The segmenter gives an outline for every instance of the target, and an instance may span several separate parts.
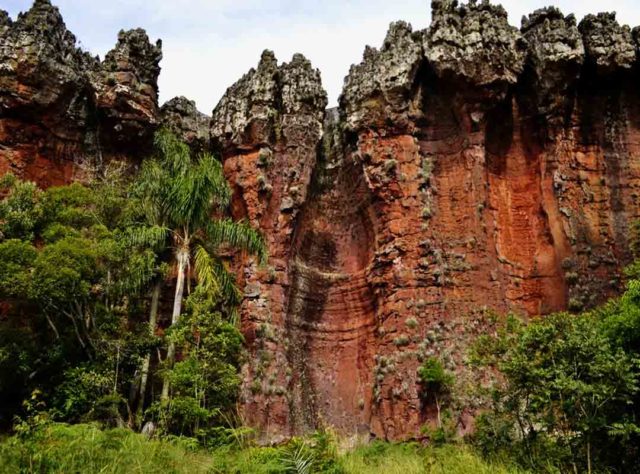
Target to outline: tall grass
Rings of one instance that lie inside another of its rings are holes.
[[[0,474],[31,473],[88,473],[121,474],[138,473],[205,473],[210,471],[212,461],[210,457],[199,452],[194,452],[180,445],[163,441],[148,440],[143,436],[124,429],[116,429],[103,431],[93,425],[75,425],[51,424],[27,438],[12,437],[0,444]]]
[[[394,444],[379,442],[361,446],[339,455],[335,443],[323,435],[317,435],[309,440],[296,440],[285,447],[240,447],[228,446],[209,451],[200,450],[189,439],[149,440],[143,436],[124,429],[101,430],[97,425],[80,425],[48,424],[27,436],[13,437],[0,442],[0,473],[52,473],[113,474],[146,473],[275,474],[300,473],[354,474],[524,474],[521,470],[504,465],[492,464],[482,459],[468,447],[463,445],[447,445],[440,447],[426,448],[414,443]]]
[[[341,458],[340,463],[345,474],[362,474],[366,473],[377,474],[503,474],[525,474],[525,472],[514,467],[487,462],[465,445],[446,445],[441,447],[423,448],[414,443],[394,444],[376,442],[371,444],[357,448],[353,451],[347,453]]]

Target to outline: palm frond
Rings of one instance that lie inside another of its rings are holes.
[[[171,232],[169,228],[163,226],[153,225],[147,226],[141,225],[127,229],[125,238],[128,245],[132,247],[146,247],[161,250],[167,245],[167,242]]]
[[[196,171],[197,173],[207,177],[207,185],[211,191],[211,197],[214,205],[220,209],[224,209],[230,204],[231,194],[231,190],[225,177],[222,164],[210,154],[204,154],[200,156]]]
[[[189,166],[191,162],[189,147],[174,134],[166,128],[162,128],[155,133],[154,140],[154,146],[158,155],[164,164],[168,165],[171,173],[175,175],[184,172]]]
[[[218,258],[209,253],[203,245],[196,245],[194,252],[194,267],[199,284],[205,289],[213,292],[221,298],[225,302],[231,306],[235,306],[241,302],[242,296],[236,285],[235,277],[229,272],[224,263]]]
[[[285,470],[285,472],[293,474],[311,474],[314,463],[314,455],[304,443],[299,443],[298,446],[293,445],[284,452],[281,458],[281,462]]]
[[[213,259],[207,250],[202,245],[196,245],[194,252],[194,268],[199,285],[203,287],[206,291],[211,291],[215,293],[219,293],[220,287],[216,277]]]
[[[240,304],[243,296],[237,286],[235,277],[227,268],[222,260],[218,258],[213,258],[213,266],[220,290],[220,294],[224,302],[232,308]]]
[[[206,233],[206,242],[211,245],[216,246],[223,244],[227,244],[234,248],[246,251],[258,257],[260,264],[265,264],[268,258],[268,253],[265,241],[261,234],[247,223],[243,221],[237,222],[230,219],[220,219],[208,222],[205,229]]]

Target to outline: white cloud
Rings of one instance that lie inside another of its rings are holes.
[[[365,45],[380,46],[390,21],[402,19],[411,22],[415,28],[425,28],[430,20],[428,0],[406,0],[399,2],[384,0],[216,0],[69,0],[53,0],[60,8],[69,27],[92,52],[104,54],[115,42],[117,32],[120,28],[145,27],[152,38],[162,37],[164,55],[160,85],[161,101],[167,100],[176,95],[184,95],[195,100],[200,110],[209,113],[227,88],[257,63],[263,49],[273,49],[280,61],[288,61],[295,52],[302,52],[321,70],[324,85],[328,92],[331,104],[335,105],[350,64],[360,62]],[[619,21],[633,25],[640,25],[640,7],[637,0],[618,0],[614,3],[603,0],[507,0],[502,2],[509,13],[510,22],[519,27],[521,16],[551,3],[560,7],[565,14],[573,12],[580,19],[583,15],[609,9],[617,9]],[[31,0],[8,0],[11,14],[29,7]]]

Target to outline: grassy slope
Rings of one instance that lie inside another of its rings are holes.
[[[282,450],[275,448],[219,449],[212,452],[199,451],[179,442],[151,441],[142,436],[126,430],[115,430],[103,431],[92,425],[70,425],[55,424],[27,439],[9,438],[0,443],[0,473],[130,473],[236,473],[265,474],[289,472],[282,467]],[[375,443],[341,455],[331,473],[358,474],[362,473],[407,474],[419,473],[476,474],[496,474],[519,473],[517,470],[486,463],[468,448],[463,446],[445,446],[440,448],[424,449],[412,444],[395,444]]]

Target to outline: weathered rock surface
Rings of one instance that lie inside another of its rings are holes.
[[[11,172],[47,186],[86,178],[112,157],[139,159],[147,150],[150,137],[159,120],[157,101],[157,80],[161,55],[159,44],[150,46],[146,34],[141,30],[120,33],[117,45],[102,62],[77,48],[75,37],[68,31],[58,10],[47,0],[36,0],[31,9],[12,22],[4,11],[0,16],[0,172]]]
[[[627,25],[622,26],[617,23],[615,13],[601,13],[597,15],[587,15],[580,23],[579,28],[582,35],[588,60],[594,64],[599,72],[605,73],[614,71],[621,68],[628,69],[632,67],[636,59],[636,50],[631,33],[631,29]]]
[[[162,119],[162,125],[165,126],[173,132],[184,139],[196,152],[207,151],[210,149],[210,117],[197,110],[195,102],[181,96],[173,98],[162,105],[160,112]]]
[[[579,77],[584,61],[585,52],[582,37],[576,25],[576,18],[572,15],[565,17],[555,6],[536,11],[522,20],[522,33],[527,43],[528,51],[526,64],[531,68],[530,87],[531,100],[535,103],[536,112],[541,114],[558,115],[562,116],[562,111],[566,105],[566,98]]]
[[[84,161],[96,167],[113,158],[141,159],[154,129],[163,124],[182,136],[196,151],[218,152],[233,190],[231,213],[263,229],[271,257],[265,268],[237,255],[238,278],[246,296],[241,309],[243,330],[251,356],[243,370],[243,417],[271,441],[331,424],[344,433],[395,439],[419,436],[422,425],[435,422],[435,408],[421,399],[416,369],[426,357],[436,357],[457,374],[455,416],[459,432],[469,431],[478,403],[471,388],[487,383],[487,376],[466,366],[465,351],[477,335],[491,330],[493,312],[532,315],[590,307],[621,291],[621,269],[630,261],[629,224],[640,217],[640,30],[619,25],[612,14],[589,15],[579,23],[554,8],[541,9],[524,18],[520,31],[508,24],[505,9],[483,2],[432,1],[433,23],[426,31],[415,31],[405,22],[393,23],[381,48],[366,48],[362,63],[351,68],[337,109],[329,110],[318,71],[301,55],[282,65],[266,50],[257,66],[229,88],[209,119],[185,98],[172,99],[159,110],[156,99],[161,45],[152,45],[140,29],[121,34],[114,50],[101,62],[79,51],[56,9],[46,0],[37,0],[31,10],[14,21],[0,11],[0,173],[9,170],[47,186],[82,178]]]
[[[362,63],[358,65],[353,65],[345,81],[343,93],[340,99],[341,108],[346,114],[348,128],[357,129],[362,126],[383,127],[408,127],[407,117],[420,112],[413,102],[415,80],[423,57],[422,42],[422,32],[413,33],[411,25],[404,22],[396,22],[391,25],[381,50],[366,46]]]
[[[157,41],[156,45],[151,45],[145,31],[140,28],[128,31],[120,31],[117,44],[105,57],[98,70],[92,77],[95,105],[102,127],[107,129],[103,135],[116,143],[133,146],[137,143],[148,141],[150,135],[158,121],[158,92],[157,81],[160,71],[159,63],[162,58],[161,41]]]
[[[458,6],[457,0],[432,0],[432,23],[425,35],[425,54],[430,63],[440,77],[447,78],[460,79],[476,86],[496,86],[515,83],[523,69],[525,56],[525,44],[519,31],[508,23],[507,13],[502,6],[483,1],[479,4],[474,0]]]
[[[434,422],[436,408],[423,403],[415,370],[426,357],[436,356],[457,373],[458,406],[454,407],[459,431],[469,431],[478,402],[470,388],[485,383],[487,375],[466,368],[464,355],[471,340],[491,328],[490,313],[511,311],[531,315],[591,306],[620,290],[620,270],[628,260],[628,223],[640,215],[640,140],[635,47],[630,55],[630,30],[617,24],[613,16],[587,17],[578,28],[575,18],[550,7],[525,17],[520,31],[508,25],[505,10],[484,2],[458,6],[456,2],[434,1],[433,25],[426,31],[414,32],[406,22],[393,23],[381,49],[366,48],[362,63],[350,68],[338,109],[328,114],[323,135],[313,134],[302,148],[288,144],[286,150],[314,168],[313,178],[295,183],[305,200],[259,198],[272,192],[272,178],[265,178],[260,163],[270,162],[281,174],[291,162],[268,161],[278,142],[279,103],[272,91],[280,89],[281,72],[271,55],[230,90],[214,114],[213,132],[227,152],[225,167],[237,193],[236,216],[257,216],[275,250],[271,273],[248,267],[247,274],[244,330],[255,357],[245,370],[245,401],[250,421],[273,435],[306,432],[328,423],[347,433],[370,433],[390,440],[419,435],[421,425]],[[265,224],[266,220],[287,222],[286,232]],[[283,221],[288,212],[298,213],[296,221]]]
[[[288,434],[290,426],[294,431],[306,431],[314,426],[316,420],[309,421],[304,412],[309,387],[300,371],[292,372],[299,335],[296,331],[295,315],[289,310],[292,273],[292,262],[297,219],[302,206],[308,199],[311,177],[316,163],[327,99],[321,85],[319,72],[301,55],[295,55],[291,62],[280,65],[271,51],[265,51],[257,68],[253,69],[229,89],[211,115],[211,138],[222,153],[225,172],[234,189],[232,212],[235,218],[245,218],[261,228],[267,240],[270,256],[268,268],[258,268],[250,260],[242,275],[246,299],[242,309],[243,329],[253,357],[245,369],[245,415],[252,424],[264,427],[266,436],[275,437]]]

